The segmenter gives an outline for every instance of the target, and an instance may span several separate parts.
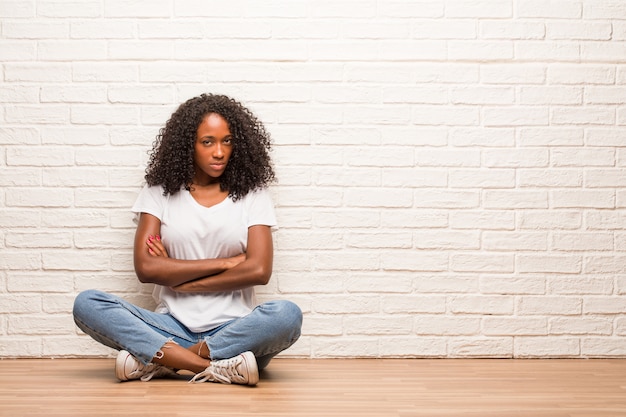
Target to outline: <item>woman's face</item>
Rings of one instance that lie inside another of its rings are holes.
[[[200,185],[204,185],[215,182],[223,174],[232,153],[233,139],[226,120],[218,114],[214,113],[209,113],[203,119],[197,130],[196,139],[194,146],[194,161],[195,169],[194,182]]]

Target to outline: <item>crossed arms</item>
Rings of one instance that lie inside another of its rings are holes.
[[[272,272],[273,256],[273,244],[270,226],[256,225],[248,228],[247,253],[228,258],[222,258],[198,260],[183,260],[170,258],[160,240],[149,238],[159,235],[161,223],[159,219],[147,213],[141,213],[135,236],[134,247],[134,262],[135,270],[140,281],[144,283],[151,283],[170,287],[177,292],[213,292],[237,290],[257,285],[264,285],[268,283]]]

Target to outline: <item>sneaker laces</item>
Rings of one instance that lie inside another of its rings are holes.
[[[192,383],[200,383],[208,381],[215,382],[220,382],[226,384],[231,384],[232,379],[242,377],[240,373],[238,372],[237,367],[242,361],[240,355],[229,359],[211,362],[211,365],[201,372],[195,375],[189,382]]]
[[[139,373],[143,374],[140,378],[141,381],[146,382],[151,380],[152,378],[157,377],[169,376],[175,374],[174,370],[162,365],[150,363],[150,364],[140,367],[132,371],[129,375],[139,374]]]

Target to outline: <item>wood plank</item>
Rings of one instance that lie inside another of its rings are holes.
[[[112,359],[24,359],[0,361],[0,416],[23,417],[38,416],[194,416],[352,416],[436,417],[440,416],[501,417],[607,417],[626,416],[626,360],[580,360],[400,359],[340,359],[318,360],[280,358],[274,360],[262,375],[258,386],[250,387],[209,383],[201,384],[187,384],[185,376],[178,380],[162,379],[145,382],[135,381],[120,383],[114,377]]]

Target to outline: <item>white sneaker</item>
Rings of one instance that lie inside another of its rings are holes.
[[[232,383],[237,384],[249,385],[253,386],[257,384],[259,379],[258,367],[253,353],[248,351],[241,354],[233,358],[215,361],[212,361],[210,366],[204,371],[197,374],[188,382],[193,383],[198,383],[207,381],[228,384]]]
[[[145,366],[128,352],[122,349],[118,354],[115,366],[115,373],[117,378],[121,381],[125,381],[139,379],[144,382],[148,381],[154,377],[165,377],[177,375],[177,373],[172,369],[162,365],[151,363]]]

